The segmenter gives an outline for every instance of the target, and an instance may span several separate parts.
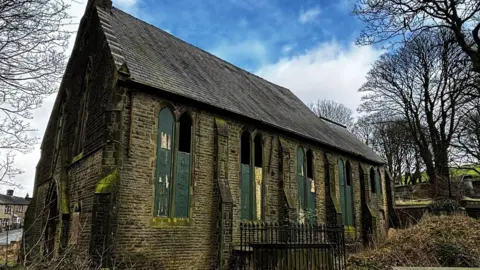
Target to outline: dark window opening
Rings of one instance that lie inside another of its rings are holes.
[[[248,131],[244,131],[242,134],[241,139],[241,163],[244,164],[250,164],[250,134]]]
[[[370,183],[371,193],[376,193],[376,185],[375,176],[375,172],[373,168],[371,168],[370,171]]]
[[[310,148],[307,152],[307,178],[313,179],[313,154],[311,149]]]
[[[351,181],[352,175],[350,162],[347,161],[346,166],[346,182],[347,186],[351,186],[352,185]]]
[[[184,113],[180,118],[179,123],[180,126],[179,131],[180,132],[179,137],[179,151],[181,152],[190,153],[191,151],[191,130],[192,122],[188,114]]]
[[[255,157],[254,155],[255,161],[255,167],[259,167],[261,168],[263,164],[263,150],[261,136],[259,135],[257,135],[254,140],[255,148]]]
[[[379,192],[382,194],[383,192],[382,184],[381,179],[381,174],[379,169],[377,169],[377,179]]]

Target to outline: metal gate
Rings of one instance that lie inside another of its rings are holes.
[[[294,224],[280,225],[273,223],[255,222],[253,223],[241,223],[240,228],[241,235],[240,240],[240,245],[236,252],[236,261],[234,269],[293,269],[297,270],[324,269],[346,269],[344,231],[343,226],[331,225]]]

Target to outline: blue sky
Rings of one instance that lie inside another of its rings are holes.
[[[356,47],[354,41],[362,26],[354,17],[350,16],[354,0],[301,1],[273,0],[181,0],[172,1],[162,0],[113,0],[115,6],[182,39],[240,67],[258,75],[270,81],[288,88],[306,104],[319,99],[328,99],[340,102],[353,110],[357,108],[361,100],[361,94],[357,91],[365,81],[365,75],[382,51],[374,47]],[[27,193],[32,194],[36,164],[40,157],[39,145],[30,153],[17,155],[15,165],[23,169],[25,173],[16,177],[15,181],[21,186],[15,188],[15,194],[23,196]],[[53,95],[44,100],[43,106],[35,111],[31,124],[36,130],[33,135],[42,138],[56,97]],[[75,33],[86,6],[86,0],[71,0],[70,12],[73,24],[67,28]],[[71,37],[67,54],[71,53],[76,34]],[[8,187],[0,185],[0,192],[4,192]]]
[[[335,40],[344,45],[350,44],[358,33],[360,26],[358,21],[349,14],[353,7],[353,1],[349,0],[307,1],[291,1],[283,0],[279,1],[263,0],[226,0],[218,1],[212,0],[194,1],[188,0],[166,1],[144,0],[116,0],[114,5],[158,27],[168,31],[174,35],[250,71],[255,71],[263,65],[276,62],[284,57],[300,55],[323,41]]]

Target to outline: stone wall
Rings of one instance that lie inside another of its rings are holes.
[[[87,13],[80,26],[76,43],[65,72],[49,122],[44,135],[41,147],[41,157],[37,166],[34,188],[33,200],[30,219],[31,225],[25,236],[37,249],[41,249],[43,244],[42,239],[44,231],[47,199],[48,192],[53,190],[58,195],[57,208],[59,213],[55,249],[58,253],[60,240],[66,245],[68,240],[60,239],[60,235],[69,235],[71,230],[73,213],[81,224],[82,230],[73,230],[81,235],[78,239],[78,247],[83,250],[88,250],[90,236],[92,201],[96,183],[102,176],[103,151],[106,141],[106,133],[107,125],[106,108],[113,95],[112,89],[117,79],[113,60],[98,19],[95,13]],[[80,125],[81,121],[86,121],[83,147],[78,147],[80,140]],[[86,92],[86,115],[81,118],[80,111],[81,101]],[[63,128],[58,127],[60,115],[64,116]],[[57,136],[61,135],[58,149],[56,146]],[[57,132],[62,129],[62,133]]]
[[[327,150],[317,145],[296,139],[256,125],[216,114],[204,109],[169,101],[156,95],[131,91],[126,104],[126,111],[124,119],[125,132],[122,141],[124,146],[123,165],[119,171],[118,210],[118,220],[114,254],[116,260],[140,257],[159,264],[168,269],[175,269],[189,264],[203,270],[217,265],[218,254],[218,239],[217,224],[219,202],[214,184],[217,170],[221,170],[227,181],[233,201],[232,218],[232,247],[239,243],[240,207],[240,137],[245,128],[251,131],[253,140],[255,134],[261,133],[263,141],[264,197],[265,203],[264,220],[280,222],[285,218],[285,192],[295,207],[297,203],[296,150],[298,146],[313,150],[314,179],[316,188],[317,221],[325,224],[327,213],[325,183],[324,159],[327,152],[335,162],[330,173],[333,175],[330,180],[336,191],[331,200],[339,200],[339,191],[337,159],[350,160],[353,176],[355,227],[347,230],[347,239],[351,242],[357,242],[361,238],[362,224],[360,197],[359,167],[371,168],[369,164],[362,163],[353,157],[339,154],[331,149]],[[189,219],[153,218],[154,187],[157,135],[157,115],[164,106],[171,106],[178,117],[182,111],[188,111],[193,117],[193,163],[190,214]],[[383,188],[383,199],[375,196],[368,196],[371,209],[375,212],[379,238],[384,235],[386,208],[385,184],[381,184]],[[215,146],[217,128],[215,119],[221,119],[228,131],[220,143],[227,150],[219,154]]]

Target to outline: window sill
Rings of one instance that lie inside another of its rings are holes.
[[[159,217],[153,217],[151,221],[151,226],[155,228],[170,227],[176,227],[181,226],[179,227],[188,226],[192,223],[191,222],[190,218],[179,218]]]

